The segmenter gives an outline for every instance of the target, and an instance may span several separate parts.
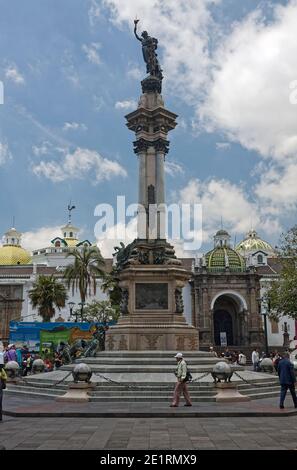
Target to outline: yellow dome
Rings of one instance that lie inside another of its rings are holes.
[[[270,244],[260,238],[255,230],[250,230],[247,235],[245,239],[239,243],[237,245],[235,249],[242,255],[244,255],[255,252],[260,251],[266,252],[268,255],[272,256],[275,254],[274,250]]]
[[[78,239],[70,238],[66,237],[68,238],[64,238],[64,239],[67,244],[67,246],[71,247],[75,247],[79,242],[79,240]]]
[[[31,259],[30,253],[26,251],[26,250],[19,246],[13,245],[6,245],[1,247],[0,248],[0,265],[25,265],[30,263]]]

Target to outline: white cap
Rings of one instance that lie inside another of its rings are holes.
[[[183,356],[183,354],[179,352],[173,357],[178,358],[182,358]]]

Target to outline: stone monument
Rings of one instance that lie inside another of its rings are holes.
[[[165,232],[166,220],[164,162],[169,149],[168,132],[175,128],[177,115],[166,109],[161,95],[163,74],[156,53],[158,41],[145,31],[139,37],[137,33],[137,20],[135,20],[134,34],[141,43],[143,55],[149,75],[141,81],[142,92],[137,109],[126,116],[128,128],[135,133],[134,151],[138,158],[139,170],[138,195],[138,237],[130,245],[117,248],[117,261],[119,284],[122,290],[121,316],[117,324],[109,329],[106,335],[106,351],[129,350],[133,351],[148,350],[164,351],[169,350],[194,351],[198,350],[198,330],[187,323],[183,314],[183,304],[182,289],[192,274],[184,269],[175,254],[174,248],[167,242]]]

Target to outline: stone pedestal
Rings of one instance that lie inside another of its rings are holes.
[[[107,351],[126,350],[195,351],[199,349],[198,333],[196,328],[188,325],[183,314],[182,289],[189,277],[189,273],[179,265],[149,265],[133,264],[124,269],[120,274],[120,286],[126,293],[125,303],[121,310],[127,312],[122,315],[117,324],[107,331],[105,345]]]
[[[71,383],[69,386],[68,390],[65,395],[57,397],[55,401],[74,402],[88,402],[90,399],[89,392],[93,390],[95,388],[95,384],[80,382],[82,383]]]
[[[215,398],[216,398],[216,402],[223,402],[227,403],[234,402],[245,402],[250,401],[251,398],[249,396],[245,396],[239,393],[238,390],[237,385],[232,383],[222,383],[220,382],[216,384],[216,388],[218,392]]]

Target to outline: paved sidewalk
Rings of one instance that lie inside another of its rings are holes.
[[[214,450],[218,449],[229,450],[297,450],[297,416],[289,417],[265,417],[227,418],[199,418],[152,418],[148,419],[138,418],[87,418],[20,418],[4,417],[4,421],[0,425],[0,444],[7,449],[22,450],[47,450],[54,449],[66,450],[70,449],[81,450],[95,449],[116,450],[179,449]]]
[[[294,408],[289,395],[286,402],[287,406],[283,411],[278,408],[279,398],[271,398],[239,403],[225,403],[207,402],[195,404],[191,407],[183,407],[183,400],[180,407],[176,408],[169,408],[170,403],[146,402],[105,402],[69,403],[57,402],[53,399],[44,399],[28,397],[27,398],[9,394],[4,396],[3,405],[4,414],[8,416],[23,417],[86,417],[124,418],[131,417],[137,418],[172,417],[218,417],[222,416],[227,417],[252,417],[297,416],[297,409]]]

